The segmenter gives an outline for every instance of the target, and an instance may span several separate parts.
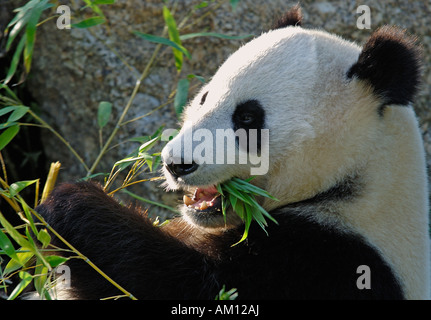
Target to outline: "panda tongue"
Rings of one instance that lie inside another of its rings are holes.
[[[213,186],[212,186],[208,188],[197,188],[194,193],[193,198],[193,200],[197,201],[200,200],[211,200],[218,194],[218,190]]]
[[[214,204],[214,200],[219,194],[216,188],[214,187],[211,187],[207,188],[197,188],[194,193],[192,200],[185,196],[184,198],[184,202],[186,205],[188,204],[192,206],[196,209],[203,210],[207,208],[208,206],[212,206]]]

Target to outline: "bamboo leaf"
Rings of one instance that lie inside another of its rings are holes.
[[[11,273],[17,270],[25,265],[34,255],[32,252],[26,251],[28,252],[18,252],[16,253],[17,259],[13,259],[9,261],[5,268],[4,273],[6,274]]]
[[[250,34],[246,35],[232,36],[219,33],[211,32],[200,32],[198,33],[193,33],[181,35],[180,38],[182,41],[198,37],[213,37],[230,40],[240,40],[255,36]]]
[[[160,138],[160,136],[156,136],[156,137],[148,141],[141,145],[139,149],[139,153],[141,153],[150,149],[151,149]]]
[[[28,272],[22,271],[20,273],[19,271],[19,276],[22,280],[21,281],[15,288],[10,295],[7,300],[13,300],[30,284],[33,278]]]
[[[45,257],[48,262],[51,266],[52,268],[56,268],[58,266],[62,264],[68,260],[70,259],[65,257],[54,255],[50,255],[46,257]]]
[[[39,180],[37,179],[35,180],[29,180],[16,182],[10,185],[9,190],[11,196],[13,197],[19,193],[20,191],[29,186],[37,182]]]
[[[169,39],[178,45],[181,46],[181,41],[178,29],[177,30],[177,25],[175,20],[169,9],[164,5],[163,8],[163,16],[166,24],[168,28]],[[177,70],[179,71],[182,69],[183,59],[183,53],[182,51],[175,48],[173,48],[174,57]]]
[[[107,125],[111,116],[112,110],[112,104],[109,102],[103,101],[99,103],[98,110],[97,118],[99,127],[101,129]]]
[[[13,125],[4,131],[0,136],[0,151],[14,138],[19,131],[19,125]]]
[[[30,16],[27,23],[25,34],[26,42],[24,50],[24,64],[26,72],[29,73],[32,59],[35,40],[37,24],[44,9],[44,5],[48,1],[43,1],[34,8],[34,9],[30,11]]]
[[[70,25],[74,28],[78,28],[82,29],[92,27],[97,25],[102,24],[106,22],[105,18],[104,18],[100,16],[95,16],[81,21],[77,23]]]
[[[43,297],[46,290],[45,285],[47,281],[48,273],[48,268],[42,264],[38,258],[36,261],[36,267],[34,273],[34,285],[36,290],[41,297]]]
[[[230,3],[233,10],[235,10],[240,0],[230,0]]]
[[[19,120],[28,112],[29,108],[30,107],[22,106],[16,106],[14,111],[12,112],[7,121],[8,122],[15,122]]]
[[[16,108],[16,106],[9,106],[7,107],[1,108],[0,111],[0,116],[2,116],[6,114],[15,110]]]
[[[115,2],[115,0],[93,0],[93,4],[95,5],[99,5],[114,4]]]
[[[37,234],[37,239],[42,243],[42,247],[45,248],[49,245],[51,241],[51,237],[46,229],[41,229]],[[48,259],[47,260],[49,263]]]
[[[4,217],[0,212],[0,222],[11,238],[17,242],[20,246],[25,248],[27,249],[31,249],[32,247],[30,243],[24,237],[24,236],[19,233]]]
[[[189,58],[191,58],[191,56],[187,49],[180,45],[166,38],[140,32],[136,31],[133,31],[133,35],[134,34],[148,41],[155,43],[157,43],[169,46],[176,49],[180,51]]]
[[[20,59],[22,53],[26,42],[26,38],[22,37],[16,49],[10,64],[8,72],[4,81],[4,84],[8,84],[11,80],[16,72]]]
[[[18,261],[18,257],[15,251],[13,244],[4,232],[0,230],[0,247],[8,256],[14,260]]]
[[[178,117],[179,119],[187,102],[188,98],[188,94],[190,83],[191,82],[187,79],[183,79],[179,80],[177,85],[177,89],[174,101],[174,108]]]

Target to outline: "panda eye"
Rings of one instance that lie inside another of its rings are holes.
[[[238,116],[238,121],[245,125],[249,125],[252,124],[255,119],[254,115],[251,113],[246,112]]]
[[[262,129],[264,124],[264,110],[258,100],[249,100],[242,103],[237,106],[232,118],[235,130],[242,129]]]

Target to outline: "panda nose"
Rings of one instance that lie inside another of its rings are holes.
[[[184,176],[193,172],[196,171],[199,165],[197,164],[193,161],[192,164],[184,164],[183,161],[182,160],[180,164],[171,163],[165,165],[169,172],[176,177]]]

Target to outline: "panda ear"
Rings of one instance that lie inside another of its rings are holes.
[[[416,38],[406,35],[404,31],[396,27],[384,26],[375,31],[368,40],[359,56],[358,60],[349,70],[347,74],[348,78],[354,77],[368,82],[372,85],[374,92],[383,99],[383,105],[394,104],[405,105],[412,102],[418,88],[420,82],[421,66],[421,53],[419,48],[416,44]]]
[[[273,30],[278,29],[280,29],[289,26],[301,26],[302,22],[302,12],[301,8],[299,4],[297,4],[288,11],[282,16],[278,19],[271,29]]]

